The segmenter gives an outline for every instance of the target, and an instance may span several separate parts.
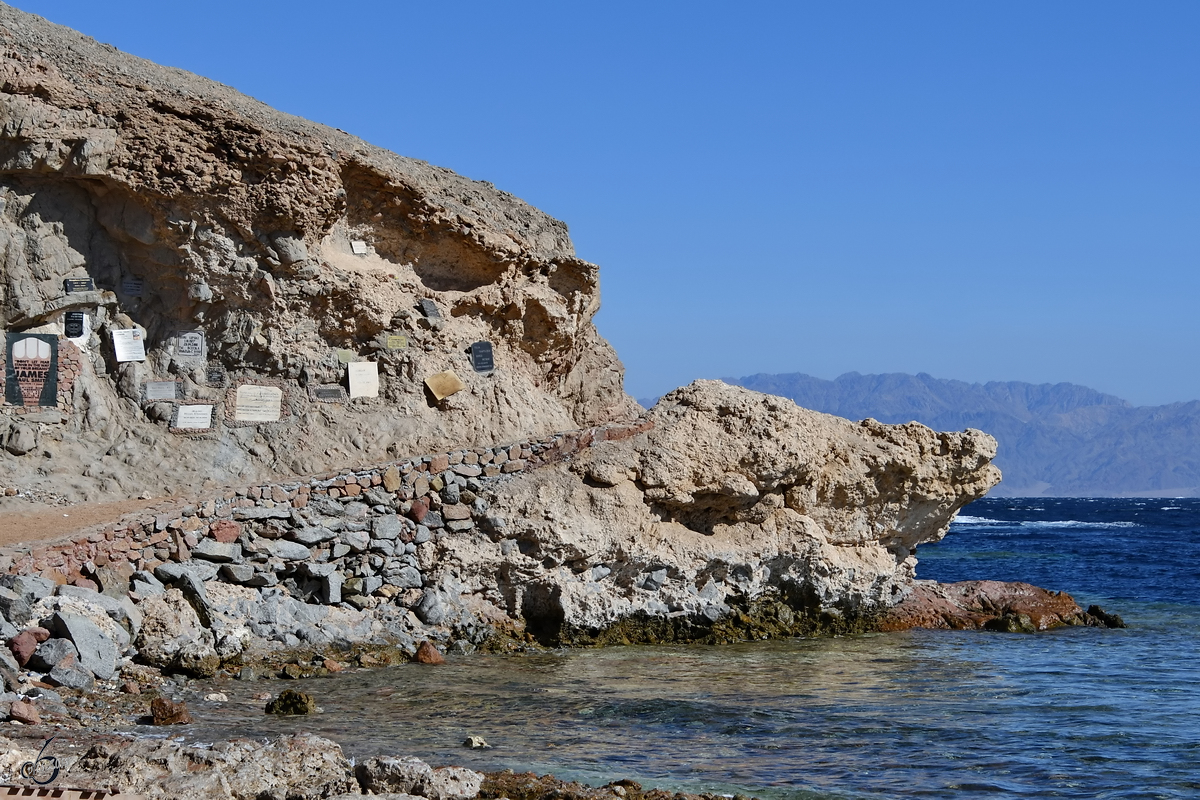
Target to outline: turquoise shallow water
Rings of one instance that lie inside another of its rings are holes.
[[[223,683],[231,704],[195,703],[191,740],[309,730],[338,740],[352,756],[410,753],[437,763],[548,772],[597,784],[625,776],[668,789],[749,793],[774,798],[941,797],[1200,798],[1200,608],[1197,604],[1200,504],[1195,501],[1104,501],[986,501],[973,505],[943,544],[921,547],[921,577],[1021,579],[1069,591],[1124,615],[1128,630],[1066,629],[1033,636],[972,632],[914,632],[711,647],[628,647],[527,656],[466,656],[437,669],[411,665],[307,681],[325,712],[315,718],[268,719],[252,694],[285,688],[281,682]],[[484,736],[494,748],[469,752],[459,745],[468,733]]]

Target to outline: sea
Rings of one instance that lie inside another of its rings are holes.
[[[478,654],[451,657],[444,667],[407,665],[304,681],[302,688],[316,695],[323,714],[298,718],[268,718],[254,694],[284,688],[280,682],[224,682],[230,703],[194,702],[190,740],[309,731],[336,739],[354,759],[380,754],[413,754],[433,763],[545,773],[598,785],[624,778],[670,790],[797,800],[869,798],[1200,798],[1200,499],[983,499],[962,510],[944,541],[919,547],[918,577],[945,581],[988,579],[1023,581],[1070,593],[1084,606],[1095,603],[1125,618],[1127,629],[1065,628],[1033,635],[972,631],[922,631],[748,643],[729,646],[620,647],[507,656]],[[492,747],[475,751],[461,746],[467,735],[482,736]]]

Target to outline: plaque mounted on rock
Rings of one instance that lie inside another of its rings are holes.
[[[58,336],[51,334],[35,334],[9,333],[6,337],[5,398],[6,403],[28,407],[57,407]]]
[[[88,325],[88,318],[86,313],[81,311],[69,311],[64,313],[64,336],[72,341],[90,336],[90,328]]]
[[[179,393],[180,386],[178,382],[174,381],[149,381],[144,386],[144,399],[146,403],[165,401],[174,401],[179,399],[180,391]]]
[[[493,347],[491,343],[487,341],[478,341],[470,346],[470,355],[473,368],[477,373],[490,373],[495,369]]]
[[[451,369],[431,376],[424,381],[429,390],[439,402],[444,399],[466,388],[461,379]]]
[[[352,253],[356,255],[365,255],[369,254],[369,249],[367,243],[361,240],[351,240],[350,244]]]
[[[438,320],[442,318],[440,311],[434,301],[430,299],[421,299],[418,303],[418,307],[426,318],[433,320]]]
[[[283,391],[280,387],[244,384],[237,388],[235,394],[234,419],[238,422],[276,422],[282,417]]]
[[[131,298],[142,298],[144,291],[144,279],[133,277],[125,277],[120,284],[122,294]]]
[[[339,348],[334,351],[340,364],[348,364],[354,362],[358,356],[353,350]]]
[[[194,432],[208,430],[213,427],[214,405],[210,404],[196,404],[181,404],[177,406],[170,427],[184,432]]]
[[[176,359],[190,361],[203,361],[207,358],[206,339],[203,331],[195,330],[179,332],[172,337],[171,352]]]
[[[390,351],[394,350],[405,349],[408,345],[408,337],[405,335],[388,335],[385,341],[386,349]]]
[[[347,371],[349,387],[349,398],[356,398],[361,397],[370,398],[379,397],[379,383],[378,364],[374,362],[354,362],[347,365]]]
[[[225,370],[220,367],[209,367],[206,371],[206,382],[209,386],[216,387],[224,387],[227,382],[227,376]]]
[[[68,294],[95,291],[94,279],[89,278],[70,278],[64,279],[64,293]]]
[[[115,357],[118,362],[146,361],[143,332],[139,329],[135,329],[112,330],[112,339]]]
[[[336,385],[321,386],[312,388],[312,398],[320,402],[335,403],[342,403],[346,401],[347,397],[346,391],[343,387]]]

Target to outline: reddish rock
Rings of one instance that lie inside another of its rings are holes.
[[[443,506],[441,512],[444,520],[448,521],[459,520],[466,520],[471,518],[471,508],[464,504],[448,504]]]
[[[281,486],[277,485],[273,485],[271,492],[271,499],[277,503],[284,503],[291,499],[290,493]]]
[[[323,663],[324,668],[334,673],[340,672],[344,670],[344,666],[340,663],[331,659],[326,659]]]
[[[430,641],[424,640],[419,646],[412,659],[416,663],[435,665],[445,663],[445,659],[442,655]]]
[[[292,508],[302,509],[307,506],[309,499],[309,494],[300,494],[291,501]]]
[[[410,513],[411,518],[419,524],[423,521],[426,515],[429,511],[429,501],[424,497],[420,497],[412,502]]]
[[[440,473],[446,471],[449,467],[449,456],[444,454],[442,455],[433,456],[429,464],[429,471],[435,473]]]
[[[99,591],[99,585],[93,580],[81,576],[76,578],[71,582],[73,586],[89,589],[93,591]]]
[[[40,716],[35,706],[31,703],[23,701],[16,701],[11,704],[9,715],[11,719],[29,725],[37,725],[41,723]]]
[[[37,642],[40,643],[47,641],[51,635],[49,630],[43,627],[37,626],[29,626],[24,630],[34,636]]]
[[[241,528],[240,524],[231,520],[222,520],[211,524],[210,529],[213,538],[222,543],[228,544],[236,542],[241,533]]]
[[[346,495],[352,497],[356,497],[362,495],[363,487],[357,484],[353,484],[347,483],[343,490]]]
[[[954,629],[978,629],[987,628],[1010,631],[1040,631],[1064,625],[1089,625],[1088,617],[1069,594],[1045,590],[1027,583],[991,581],[967,581],[947,584],[919,583],[912,593],[886,614],[877,626],[878,630],[893,631],[915,628]]]
[[[184,702],[175,703],[165,698],[160,697],[153,700],[151,704],[151,714],[154,725],[159,726],[183,724],[189,724],[193,721]]]
[[[122,686],[122,692],[129,694],[141,694],[141,687],[139,683],[132,680],[124,682]]]
[[[13,654],[14,658],[21,667],[25,666],[36,650],[39,642],[31,632],[27,631],[23,631],[10,639],[8,645]]]

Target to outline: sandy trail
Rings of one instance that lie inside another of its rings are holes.
[[[59,506],[46,505],[21,498],[3,498],[0,502],[0,546],[55,540],[66,537],[90,526],[118,521],[125,514],[136,512],[159,513],[186,505],[184,498],[164,498],[153,500],[138,499]]]

